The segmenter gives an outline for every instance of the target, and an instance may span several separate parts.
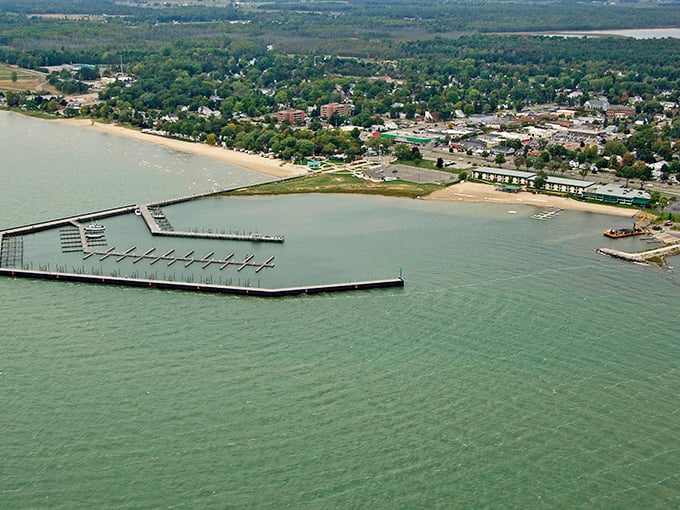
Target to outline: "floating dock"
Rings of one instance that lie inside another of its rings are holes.
[[[538,213],[536,213],[531,216],[532,219],[541,220],[547,220],[559,215],[560,211],[561,212],[565,210],[562,208],[552,208]]]
[[[0,276],[19,277],[25,278],[55,280],[95,284],[103,284],[172,290],[177,290],[263,297],[280,297],[307,294],[313,294],[399,287],[405,286],[403,278],[399,278],[316,285],[270,289],[266,288],[221,285],[205,283],[194,283],[174,281],[96,275],[9,268],[0,268]]]
[[[188,251],[184,256],[177,256],[173,255],[175,249],[171,249],[161,255],[153,254],[157,248],[153,247],[142,253],[135,253],[136,246],[133,246],[121,252],[112,247],[104,251],[94,250],[84,251],[83,260],[89,259],[91,257],[96,255],[100,257],[98,261],[102,261],[110,257],[116,257],[116,262],[120,262],[128,258],[132,259],[133,265],[143,260],[150,260],[150,266],[162,260],[167,262],[167,267],[179,261],[184,263],[184,267],[188,267],[194,263],[198,263],[202,264],[201,268],[204,269],[213,264],[218,264],[220,271],[231,265],[238,266],[237,271],[239,272],[248,267],[256,267],[256,274],[265,268],[271,268],[275,267],[272,262],[276,256],[271,256],[264,262],[253,261],[255,254],[246,255],[243,260],[232,260],[235,254],[232,252],[222,259],[213,257],[214,251],[209,252],[205,256],[197,258],[192,256],[195,250]]]

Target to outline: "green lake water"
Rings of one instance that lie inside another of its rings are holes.
[[[175,229],[205,228],[251,230],[287,236],[283,245],[152,240],[131,215],[107,220],[109,243],[148,246],[257,254],[258,259],[274,255],[276,267],[228,275],[268,287],[392,277],[403,269],[405,288],[273,300],[42,281],[0,279],[0,508],[547,508],[680,508],[680,287],[676,272],[625,263],[595,253],[596,247],[644,248],[640,239],[607,240],[601,232],[627,219],[568,211],[549,221],[533,221],[530,207],[481,204],[446,203],[369,197],[313,196],[211,199],[166,208]],[[139,143],[2,113],[0,117],[0,143],[3,153],[0,223],[1,228],[87,211],[263,180],[263,176]],[[37,260],[76,264],[53,248],[59,237],[46,233],[25,238],[25,251]]]

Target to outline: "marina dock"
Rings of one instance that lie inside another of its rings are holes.
[[[72,226],[76,223],[90,222],[96,220],[133,212],[136,207],[134,204],[117,208],[103,210],[75,216],[68,217],[42,222],[1,230],[0,235],[11,236],[23,235],[64,226]]]
[[[194,250],[189,251],[183,256],[179,256],[173,255],[176,249],[171,249],[161,255],[155,254],[155,246],[141,253],[135,252],[137,246],[132,246],[123,251],[116,251],[116,247],[111,247],[104,251],[97,250],[85,251],[82,260],[86,260],[95,255],[99,256],[99,261],[103,261],[110,257],[116,257],[116,262],[120,262],[126,259],[132,259],[133,265],[143,260],[150,260],[150,266],[162,260],[167,262],[167,267],[177,262],[183,262],[185,268],[195,263],[200,263],[202,270],[213,264],[219,265],[219,271],[224,270],[228,265],[238,266],[237,273],[248,267],[255,267],[256,274],[265,268],[271,268],[275,267],[272,262],[276,256],[271,256],[264,262],[253,261],[255,254],[246,255],[243,260],[232,260],[235,254],[232,252],[222,259],[213,257],[214,251],[208,253],[202,257],[193,257]]]
[[[68,272],[65,266],[58,266],[56,271],[50,271],[49,263],[36,270],[23,263],[23,236],[46,230],[57,229],[62,253],[82,252],[84,261],[97,256],[100,262],[111,258],[118,262],[129,260],[134,264],[146,260],[152,265],[164,260],[170,266],[179,261],[187,267],[193,264],[201,264],[202,270],[216,264],[220,271],[230,266],[235,266],[238,273],[249,266],[255,268],[255,273],[274,266],[273,255],[262,261],[257,261],[254,254],[247,254],[240,261],[232,252],[220,259],[213,250],[201,257],[194,256],[194,250],[190,250],[182,256],[174,255],[175,249],[170,249],[159,255],[154,246],[140,253],[134,245],[120,252],[114,247],[108,247],[104,234],[104,226],[84,225],[104,218],[133,213],[143,219],[152,235],[221,240],[284,243],[284,236],[261,234],[254,232],[195,231],[191,232],[176,231],[165,216],[161,207],[224,193],[231,189],[205,194],[189,196],[146,205],[131,205],[0,230],[0,276],[17,277],[164,289],[185,290],[265,297],[275,297],[396,287],[404,287],[404,278],[385,279],[280,288],[251,287],[248,279],[244,286],[227,284],[214,284],[211,275],[196,283],[192,277],[187,281],[157,279],[156,273],[146,278],[123,276],[116,270],[109,277],[94,269],[89,273],[74,267],[72,272]],[[291,178],[277,179],[283,182]],[[97,227],[98,231],[94,232],[91,227]]]
[[[169,224],[159,205],[142,205],[137,206],[135,211],[139,213],[144,220],[152,235],[157,236],[163,236],[193,238],[226,240],[260,242],[268,242],[283,243],[285,239],[283,235],[274,235],[254,233],[209,232],[198,232],[178,231],[168,228]]]
[[[55,280],[95,284],[103,284],[161,289],[166,290],[178,290],[251,296],[260,297],[281,297],[308,294],[314,294],[400,287],[404,286],[404,278],[398,278],[305,286],[267,289],[267,288],[221,285],[208,283],[199,283],[122,277],[47,271],[6,268],[0,268],[0,276]]]

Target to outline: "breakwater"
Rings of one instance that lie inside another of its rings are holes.
[[[362,290],[397,287],[404,287],[404,281],[401,277],[397,278],[328,284],[267,289],[267,288],[221,285],[208,283],[196,283],[173,281],[97,275],[8,268],[0,268],[0,276],[55,280],[94,284],[103,284],[172,290],[178,290],[264,297],[281,297],[306,294],[313,294]]]
[[[680,254],[680,243],[676,243],[658,248],[641,252],[626,252],[618,250],[606,248],[600,248],[595,251],[616,258],[632,262],[645,263],[656,263],[660,265],[665,265],[665,257],[672,256]]]

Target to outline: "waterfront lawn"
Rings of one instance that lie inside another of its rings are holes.
[[[464,170],[461,168],[457,168],[447,167],[437,168],[436,161],[431,160],[427,159],[422,159],[418,161],[402,160],[395,160],[390,164],[397,164],[409,166],[417,168],[427,169],[440,171],[449,173],[454,174],[459,174]]]
[[[257,195],[280,194],[319,193],[345,193],[366,194],[413,198],[424,196],[442,187],[435,184],[421,184],[402,181],[393,181],[377,183],[358,178],[352,175],[335,173],[333,174],[323,174],[311,175],[276,183],[267,184],[240,189],[227,194],[232,195]]]

